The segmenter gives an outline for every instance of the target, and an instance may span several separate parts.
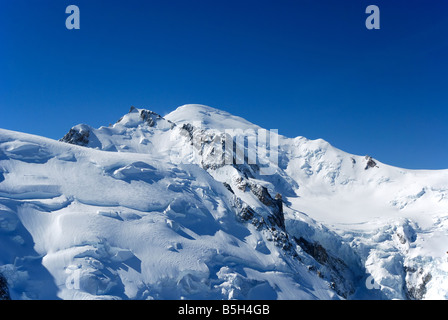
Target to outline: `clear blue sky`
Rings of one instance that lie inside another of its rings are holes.
[[[77,123],[86,123],[96,127],[114,122],[129,110],[130,105],[148,108],[163,115],[183,104],[200,103],[231,112],[268,129],[278,129],[281,134],[292,137],[301,135],[311,139],[322,138],[344,151],[361,155],[368,154],[388,164],[413,169],[448,169],[448,1],[318,0],[156,0],[94,0],[0,0],[0,127],[58,139]],[[370,4],[376,4],[381,10],[381,30],[367,30],[365,9]],[[79,6],[81,13],[81,30],[67,30],[65,8],[72,4]]]

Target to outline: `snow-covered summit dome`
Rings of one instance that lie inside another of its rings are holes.
[[[164,117],[166,119],[180,125],[188,123],[198,126],[199,122],[201,127],[209,129],[223,130],[228,129],[258,129],[258,126],[240,117],[231,114],[225,111],[213,108],[208,106],[197,104],[188,104],[181,106]]]

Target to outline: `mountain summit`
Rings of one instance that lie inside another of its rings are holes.
[[[181,125],[187,123],[199,122],[204,128],[209,129],[223,130],[230,129],[258,129],[259,127],[238,116],[235,116],[225,111],[202,105],[192,104],[181,106],[177,108],[177,109],[165,116],[165,118],[177,124]]]
[[[389,166],[370,156],[348,154],[321,140],[309,140],[303,137],[289,138],[265,129],[224,111],[200,105],[184,105],[164,117],[150,110],[133,108],[113,125],[97,128],[83,124],[75,126],[59,141],[17,132],[0,129],[0,275],[2,296],[14,299],[447,299],[448,170],[429,171],[409,170]]]

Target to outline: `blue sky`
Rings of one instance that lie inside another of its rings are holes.
[[[279,129],[279,133],[291,137],[302,135],[311,139],[322,138],[344,151],[361,155],[368,154],[381,161],[395,166],[417,169],[448,169],[448,92],[447,87],[448,61],[448,2],[444,0],[425,1],[299,0],[159,0],[96,1],[76,0],[0,0],[0,127],[58,139],[77,123],[86,123],[96,127],[114,122],[129,110],[130,105],[147,108],[163,115],[184,104],[199,103],[228,111],[268,129]],[[377,5],[381,12],[381,30],[367,30],[365,8],[371,4]],[[65,8],[72,4],[77,5],[81,13],[81,30],[67,30]]]

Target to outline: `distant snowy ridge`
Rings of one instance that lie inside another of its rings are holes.
[[[350,155],[321,140],[309,140],[303,137],[289,138],[276,134],[263,146],[267,152],[262,164],[248,161],[264,141],[256,136],[262,128],[224,111],[200,105],[184,105],[164,117],[149,110],[133,108],[113,125],[96,129],[84,124],[73,127],[59,142],[44,138],[0,129],[0,246],[0,272],[8,282],[8,292],[12,299],[354,299],[448,299],[448,214],[448,170],[429,171],[407,170],[388,166],[369,156]],[[272,168],[272,174],[262,174],[263,165]],[[275,145],[278,159],[268,157]],[[256,145],[248,142],[258,139]]]

